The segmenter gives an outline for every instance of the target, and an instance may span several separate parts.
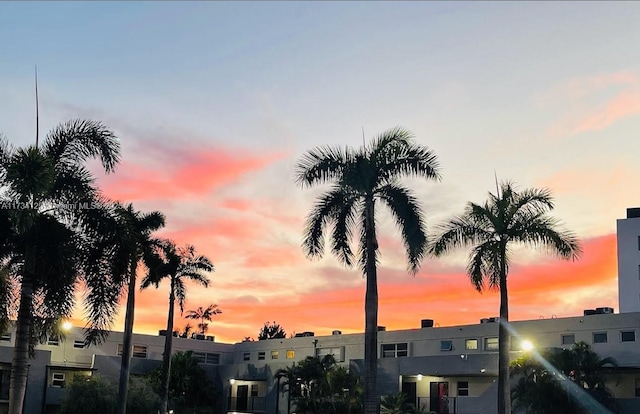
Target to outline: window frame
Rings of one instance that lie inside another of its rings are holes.
[[[564,346],[571,346],[576,343],[575,334],[573,333],[569,334],[561,334],[561,345]],[[567,342],[564,340],[569,338],[573,338],[571,342]]]
[[[73,347],[74,348],[79,349],[83,349],[85,348],[85,344],[84,340],[74,340]]]
[[[621,330],[620,333],[620,341],[624,343],[625,342],[636,342],[636,339],[635,330]],[[630,334],[634,337],[631,339],[629,339],[625,340],[625,334]]]
[[[462,396],[464,397],[469,396],[469,381],[458,381],[457,384],[457,396]],[[463,384],[467,384],[464,387]]]
[[[51,383],[51,387],[56,388],[65,388],[66,386],[66,374],[62,372],[53,372],[52,375]],[[58,376],[58,378],[55,377]]]
[[[266,351],[259,351],[258,354],[258,360],[266,360]]]
[[[600,332],[593,332],[592,337],[592,342],[593,344],[602,343],[608,343],[608,332],[604,331]],[[597,337],[602,338],[602,336],[604,336],[604,340],[596,340]]]
[[[244,352],[243,355],[243,361],[250,361],[251,359],[251,352]]]
[[[295,350],[286,350],[286,359],[294,359],[295,357]]]
[[[465,350],[478,350],[479,348],[479,343],[477,338],[471,338],[465,340]],[[475,343],[475,347],[472,347],[468,346],[472,343]]]
[[[391,343],[381,344],[381,358],[396,358],[405,357],[409,356],[409,342],[399,342],[397,343]]]
[[[493,337],[485,337],[483,340],[483,346],[485,351],[498,351],[499,349],[499,337],[495,337],[491,336]]]
[[[441,340],[440,343],[440,351],[443,352],[449,352],[453,350],[453,341],[451,340]]]
[[[272,350],[270,353],[270,358],[271,360],[275,360],[279,359],[279,351],[277,350]]]

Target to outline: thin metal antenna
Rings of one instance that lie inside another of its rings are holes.
[[[362,131],[363,145],[363,149],[366,146],[365,137],[364,127],[362,125]]]
[[[37,65],[35,65],[35,93],[36,115],[36,148],[38,147],[39,141],[39,110],[38,89],[38,84],[37,69]]]
[[[497,174],[495,170],[494,169],[494,173],[496,188],[496,197],[499,198],[500,196],[499,186],[498,183]]]

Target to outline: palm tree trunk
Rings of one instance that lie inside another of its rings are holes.
[[[169,300],[169,309],[164,347],[163,360],[161,375],[160,395],[161,401],[161,413],[164,414],[168,412],[168,402],[169,380],[171,361],[173,330],[174,307],[175,303],[175,279],[172,275]]]
[[[509,320],[507,283],[506,262],[506,242],[501,242],[500,251],[500,258],[501,262],[499,287],[500,291],[500,311],[499,334],[499,350],[498,373],[498,414],[511,414],[510,382],[509,381],[509,365],[510,335],[507,327]]]
[[[30,254],[25,258],[25,274],[22,283],[21,289],[19,310],[17,319],[16,336],[10,374],[9,397],[9,414],[22,414],[26,391],[28,375],[30,334],[31,330],[32,300],[33,289],[32,284],[33,272],[26,269],[33,269],[33,261],[28,258],[34,258]]]
[[[374,211],[374,203],[372,199],[367,199],[365,203],[365,227],[366,249],[366,263],[365,267],[366,279],[365,310],[365,335],[364,354],[365,376],[364,405],[364,414],[378,414],[379,410],[379,404],[377,392],[377,330],[378,308],[377,272],[376,263],[377,241],[375,232]]]
[[[137,259],[132,259],[130,266],[130,271],[126,310],[125,321],[125,327],[123,337],[123,347],[122,351],[120,375],[119,382],[117,414],[126,414],[126,407],[128,388],[128,384],[130,373],[130,368],[132,348],[132,334],[134,318],[136,276],[137,264]]]

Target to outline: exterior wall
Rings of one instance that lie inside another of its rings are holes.
[[[403,384],[415,383],[416,401],[424,407],[433,409],[430,383],[447,383],[449,409],[456,408],[458,413],[480,413],[495,412],[497,367],[497,349],[485,347],[486,339],[498,337],[498,322],[479,324],[379,332],[378,390],[382,394],[395,393],[403,389]],[[363,362],[363,333],[313,337],[305,337],[225,344],[204,340],[174,338],[174,352],[186,350],[219,355],[218,364],[200,364],[222,392],[218,413],[245,406],[242,400],[246,395],[247,410],[274,413],[277,403],[280,413],[286,412],[287,394],[279,393],[274,376],[278,369],[285,368],[309,356],[334,353],[339,363],[361,373]],[[621,372],[612,373],[608,383],[625,407],[634,407],[640,400],[636,395],[636,381],[640,379],[640,353],[637,346],[640,341],[640,312],[617,314],[604,314],[510,322],[514,344],[520,339],[528,339],[540,350],[551,347],[571,347],[570,343],[563,344],[563,336],[589,343],[600,356],[616,358]],[[74,340],[82,340],[82,330],[74,327],[64,341],[56,345],[40,345],[37,358],[31,365],[28,393],[29,413],[53,410],[61,401],[63,389],[52,386],[53,373],[67,373],[73,375],[95,373],[118,380],[121,358],[117,356],[118,344],[122,344],[122,332],[113,332],[103,344],[86,348],[74,348]],[[165,337],[135,334],[133,344],[146,347],[146,358],[132,358],[132,375],[145,374],[160,365]],[[0,342],[0,363],[10,364],[12,339]],[[608,335],[605,343],[594,343],[594,333]],[[459,382],[467,383],[468,395],[459,395]],[[624,341],[620,332],[632,333],[634,341]],[[511,351],[511,357],[516,358],[523,352],[516,346]],[[467,350],[467,340],[477,341],[477,346]],[[387,352],[390,348],[403,351]]]
[[[617,245],[618,267],[619,307],[621,313],[640,311],[640,218],[634,217],[635,218],[617,219]]]

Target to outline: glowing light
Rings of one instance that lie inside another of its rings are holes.
[[[234,378],[230,378],[232,379],[229,379],[229,382],[232,386],[235,382],[235,379]]]
[[[418,374],[417,376],[417,380],[420,381],[422,381],[423,377],[423,376],[422,374]]]
[[[524,351],[531,351],[534,347],[533,343],[527,340],[523,340],[521,343],[521,349]]]
[[[61,326],[64,331],[69,331],[73,326],[71,322],[67,321],[65,321]]]

